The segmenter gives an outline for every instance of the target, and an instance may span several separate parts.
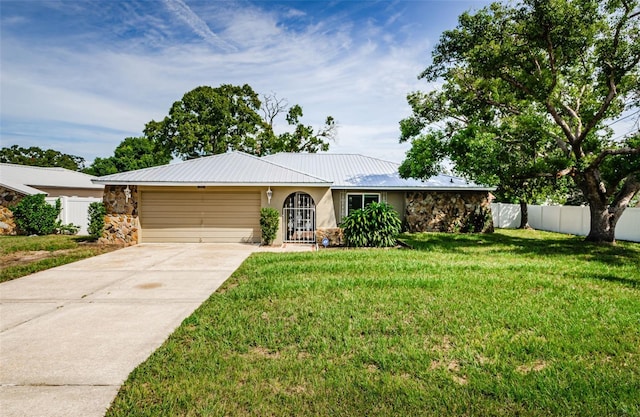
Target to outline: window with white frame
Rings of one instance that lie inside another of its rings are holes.
[[[379,204],[380,200],[380,194],[362,193],[347,193],[347,208],[346,212],[348,216],[353,210],[361,209],[374,202]]]

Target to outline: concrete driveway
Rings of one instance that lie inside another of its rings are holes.
[[[162,344],[177,326],[208,298],[257,247],[253,245],[231,244],[142,244],[38,273],[26,277],[0,284],[0,415],[5,416],[103,416],[128,374]]]

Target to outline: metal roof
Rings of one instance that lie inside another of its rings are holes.
[[[371,189],[394,190],[426,189],[441,190],[458,190],[462,189],[483,190],[493,190],[494,188],[471,183],[462,178],[442,174],[432,177],[425,181],[401,178],[398,172],[399,164],[357,154],[305,153],[279,153],[261,158],[281,165],[332,181],[332,189]]]
[[[330,186],[330,181],[302,172],[282,166],[267,160],[236,151],[160,166],[133,171],[114,174],[97,178],[94,182],[100,184],[184,185],[293,185],[316,186]]]
[[[102,189],[103,185],[95,184],[90,181],[96,177],[63,168],[55,167],[41,167],[21,165],[14,164],[0,163],[0,185],[28,195],[35,194],[46,194],[37,188],[42,187],[71,188],[98,189]]]

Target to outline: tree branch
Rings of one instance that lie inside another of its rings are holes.
[[[640,154],[640,147],[636,148],[632,148],[626,147],[628,148],[611,149],[607,149],[602,151],[596,158],[588,167],[587,169],[596,169],[602,162],[605,158],[609,156],[620,155],[625,155]]]
[[[561,103],[564,109],[571,117],[573,119],[577,122],[576,129],[574,135],[575,137],[579,137],[581,133],[582,127],[582,121],[580,117],[575,110],[568,106],[567,104]]]
[[[631,173],[625,178],[623,186],[615,196],[610,206],[609,211],[614,213],[615,218],[619,218],[630,202],[634,195],[640,192],[640,180],[637,174]]]
[[[286,99],[282,98],[278,98],[276,94],[274,93],[268,95],[263,93],[263,100],[261,110],[264,116],[264,120],[268,123],[271,128],[273,128],[274,119],[278,116],[277,115],[286,110],[288,103]]]
[[[571,151],[568,149],[567,144],[563,139],[563,138],[559,136],[552,133],[549,134],[555,139],[555,140],[557,144],[560,148],[566,157],[569,157]]]
[[[576,138],[576,145],[579,146],[589,133],[596,125],[602,118],[609,107],[611,103],[617,94],[617,89],[613,78],[614,74],[613,70],[609,73],[608,82],[608,93],[605,99],[600,107],[598,111],[594,116],[587,124],[584,128],[581,135]]]
[[[581,136],[577,140],[578,145],[585,139],[588,134],[602,118],[617,94],[617,88],[615,80],[615,75],[617,68],[613,67],[612,64],[608,63],[608,75],[607,80],[608,88],[608,92],[606,97],[595,116],[588,122],[583,131]],[[611,52],[613,57],[615,57],[619,47],[622,30],[627,21],[640,15],[640,11],[632,13],[630,6],[627,2],[623,2],[625,8],[625,12],[616,25]],[[624,73],[636,66],[640,55],[638,55],[628,70],[625,68],[621,68]]]
[[[557,111],[557,109],[551,104],[548,99],[545,103],[547,110],[551,115],[556,123],[560,127],[572,146],[574,145],[576,139],[567,123],[562,118]],[[584,156],[582,153],[580,156]]]

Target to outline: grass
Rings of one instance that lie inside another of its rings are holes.
[[[584,244],[580,238],[535,231],[500,231],[492,235],[417,234],[403,237],[415,250],[328,250],[317,253],[254,253],[217,292],[177,329],[159,349],[130,375],[106,416],[259,416],[292,415],[337,416],[640,416],[640,244],[621,243],[615,247]]]
[[[112,251],[120,247],[116,245],[99,245],[89,242],[87,237],[62,235],[49,235],[45,236],[0,236],[0,283],[33,273]]]

